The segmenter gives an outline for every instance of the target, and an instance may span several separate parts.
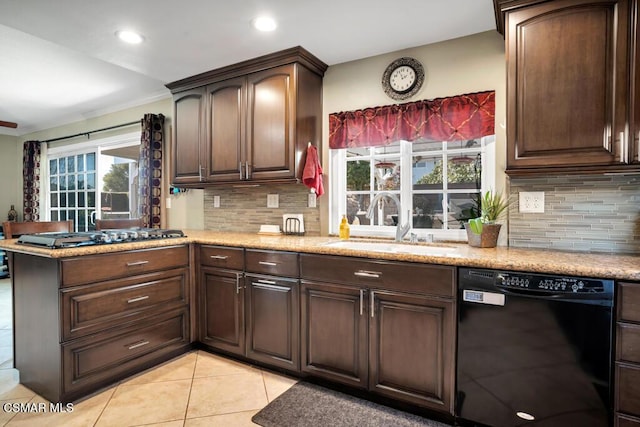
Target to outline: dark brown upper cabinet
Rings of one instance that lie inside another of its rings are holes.
[[[172,157],[172,181],[174,185],[201,187],[208,185],[245,182],[286,182],[300,179],[308,142],[320,147],[322,120],[322,79],[327,65],[302,48],[296,47],[191,77],[166,85],[173,92],[174,114]]]
[[[504,32],[506,43],[507,75],[507,175],[524,175],[558,173],[640,172],[638,157],[640,122],[640,112],[636,104],[638,88],[636,28],[637,18],[635,0],[494,0],[498,30]]]

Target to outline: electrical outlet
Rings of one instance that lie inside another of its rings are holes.
[[[544,192],[519,192],[519,212],[524,213],[544,213]]]
[[[278,194],[268,194],[267,197],[267,208],[278,208],[279,206],[279,198]]]
[[[170,202],[172,202],[170,197],[167,197],[165,200],[165,205],[166,209],[171,209],[172,203]]]
[[[314,208],[318,205],[316,205],[317,200],[316,193],[309,193],[308,196],[308,207],[310,208]]]
[[[216,208],[220,208],[220,196],[218,195],[214,195],[213,198],[213,207]]]

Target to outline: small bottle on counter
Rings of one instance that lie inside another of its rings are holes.
[[[343,215],[339,228],[339,238],[343,240],[345,240],[349,239],[350,235],[350,227],[346,215]]]

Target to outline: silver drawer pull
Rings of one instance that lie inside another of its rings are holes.
[[[355,276],[371,278],[378,278],[383,274],[380,272],[360,270],[355,272],[354,273]]]
[[[213,259],[224,260],[228,259],[228,256],[218,255],[211,255],[210,258]]]
[[[259,279],[258,278],[257,283],[268,284],[273,285],[277,283],[274,281],[263,279]]]
[[[125,265],[129,266],[127,267],[138,266],[144,265],[150,262],[148,261],[138,261],[136,262],[129,262]]]
[[[264,261],[259,261],[260,266],[261,265],[270,266],[277,266],[277,263]]]
[[[142,296],[138,297],[132,298],[128,300],[127,301],[128,304],[141,301],[145,300],[149,298],[149,296]]]
[[[151,342],[147,341],[141,341],[139,342],[138,342],[129,346],[128,347],[129,350],[132,350],[137,348],[142,347],[149,344]]]

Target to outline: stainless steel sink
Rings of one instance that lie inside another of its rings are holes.
[[[452,246],[430,245],[407,244],[390,242],[368,241],[347,240],[325,243],[323,246],[361,251],[367,251],[389,253],[427,255],[431,255],[435,256],[442,255],[454,255],[458,248]]]

